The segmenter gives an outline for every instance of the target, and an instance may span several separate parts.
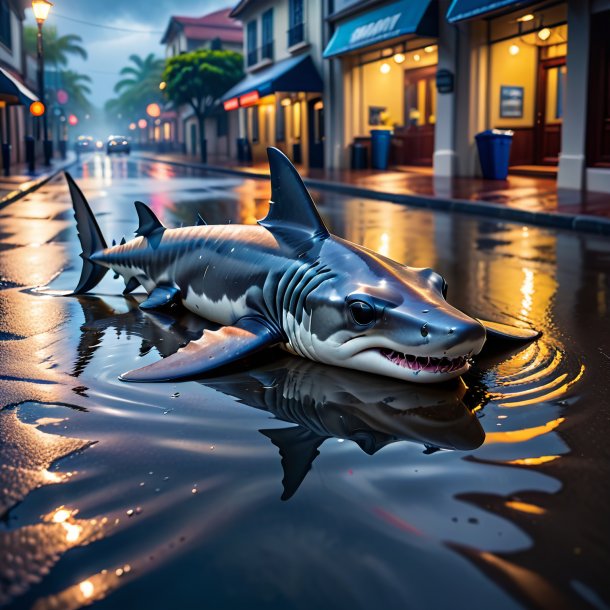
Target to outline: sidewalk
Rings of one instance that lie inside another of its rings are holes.
[[[23,164],[11,167],[11,176],[0,175],[0,208],[1,208],[37,188],[49,180],[58,173],[76,163],[77,159],[74,153],[68,152],[66,160],[54,159],[50,167],[45,167],[42,162],[37,162],[35,172],[29,173],[27,169],[27,165]]]
[[[349,195],[403,203],[414,206],[488,216],[519,222],[605,234],[610,234],[610,194],[558,189],[554,178],[512,175],[505,181],[492,181],[475,178],[437,178],[424,169],[411,168],[410,172],[402,169],[378,170],[327,170],[298,168],[308,187],[330,190]],[[194,157],[176,153],[160,154],[141,152],[133,155],[143,160],[154,160],[179,165],[263,179],[269,179],[267,164],[240,165],[236,162],[223,160],[204,165]]]

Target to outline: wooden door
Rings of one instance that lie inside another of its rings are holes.
[[[436,120],[436,87],[435,82],[436,66],[424,68],[405,70],[404,101],[405,114],[404,121],[405,126],[398,135],[402,142],[400,159],[399,163],[407,165],[432,165],[432,159],[434,148],[434,132]]]
[[[543,165],[554,165],[558,163],[561,144],[562,121],[565,104],[565,94],[567,69],[565,57],[539,61],[538,90],[536,105],[536,118],[534,138],[535,151],[534,162]]]

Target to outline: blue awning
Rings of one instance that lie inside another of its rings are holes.
[[[429,37],[438,37],[437,3],[430,0],[402,0],[369,11],[343,23],[339,24],[325,51],[323,57],[328,58],[347,53],[358,49],[408,35],[415,35]]]
[[[538,0],[458,0],[454,0],[447,11],[447,20],[452,23],[483,16],[489,13],[508,8],[516,8],[533,4]]]
[[[38,101],[38,97],[30,91],[27,87],[17,80],[11,73],[0,67],[0,100],[5,102],[9,105],[24,105],[29,106],[33,101]]]
[[[319,73],[310,55],[305,55],[291,58],[278,62],[271,66],[258,72],[249,74],[241,81],[224,94],[220,101],[222,102],[257,91],[259,98],[277,92],[323,92],[323,83]]]

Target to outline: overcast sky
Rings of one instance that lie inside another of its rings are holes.
[[[159,42],[171,15],[177,15],[198,17],[236,4],[237,0],[53,0],[54,4],[47,22],[56,26],[60,34],[74,33],[81,36],[89,57],[87,61],[76,58],[71,59],[70,68],[89,74],[93,80],[92,103],[100,108],[106,100],[114,96],[113,87],[119,79],[119,70],[127,64],[129,55],[136,54],[143,56],[151,52],[164,58],[164,48]],[[26,23],[34,25],[32,10],[27,10]],[[109,26],[132,31],[106,29],[98,26]]]

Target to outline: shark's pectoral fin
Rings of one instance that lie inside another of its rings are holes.
[[[540,337],[542,333],[532,329],[519,328],[504,324],[485,320],[478,318],[476,319],[485,327],[488,339],[499,342],[514,343],[526,343],[534,340]]]
[[[262,434],[270,439],[275,446],[279,449],[284,476],[282,482],[284,490],[281,499],[286,500],[293,496],[311,468],[313,462],[319,454],[318,448],[326,439],[303,427],[298,426],[288,428],[260,430]]]
[[[177,287],[169,286],[157,286],[149,295],[147,299],[140,304],[140,309],[152,309],[164,307],[172,303],[176,299],[179,294],[179,290]]]
[[[122,374],[119,378],[124,381],[145,382],[165,381],[196,376],[235,362],[264,348],[279,342],[283,339],[263,322],[255,318],[244,318],[234,326],[227,326],[215,331],[206,331],[200,339],[193,341],[175,353],[153,364]]]

